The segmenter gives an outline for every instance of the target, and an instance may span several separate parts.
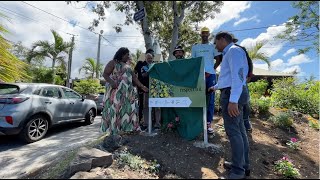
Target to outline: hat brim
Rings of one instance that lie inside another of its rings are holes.
[[[233,42],[235,43],[239,41],[238,40],[237,38],[233,38]]]
[[[176,49],[173,51],[173,55],[175,55],[175,52],[178,51],[182,51],[184,54],[184,50],[182,49]]]

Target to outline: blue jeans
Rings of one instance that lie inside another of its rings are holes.
[[[250,97],[249,90],[247,87],[248,92],[248,96],[249,102],[243,106],[243,117],[244,125],[246,129],[247,130],[248,130],[252,128],[252,126],[250,122],[249,116],[251,111],[250,104]]]
[[[230,142],[232,154],[232,167],[230,171],[233,177],[238,177],[240,178],[244,176],[245,170],[249,170],[249,144],[243,120],[243,107],[248,103],[249,97],[247,87],[243,85],[243,90],[238,102],[238,106],[240,113],[240,115],[236,117],[230,117],[228,113],[228,107],[230,95],[230,88],[226,88],[221,90],[220,104],[221,104],[225,130]]]
[[[206,86],[207,102],[207,122],[210,123],[212,122],[213,117],[214,113],[215,99],[215,94],[214,92],[210,93],[208,93],[208,88],[209,88],[215,85],[216,83],[216,74],[212,74],[207,77],[206,78]]]

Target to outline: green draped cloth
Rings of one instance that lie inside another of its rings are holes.
[[[166,62],[154,64],[148,71],[151,78],[157,79],[169,84],[176,86],[186,87],[191,88],[196,88],[197,86],[201,65],[201,57],[199,58],[185,59]],[[187,140],[193,140],[203,132],[203,107],[195,107],[177,108],[169,107],[167,108],[161,108],[162,128],[166,128],[169,122],[171,122],[175,120],[176,115],[180,117],[180,123],[177,129],[178,132],[181,137]]]

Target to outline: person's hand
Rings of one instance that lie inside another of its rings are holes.
[[[228,107],[228,113],[230,117],[236,117],[240,115],[240,112],[238,108],[238,103],[235,103],[229,102]]]
[[[146,86],[143,86],[141,89],[145,92],[147,93],[149,90]]]
[[[214,86],[213,86],[209,88],[208,89],[209,94],[210,92],[214,92],[215,90]]]

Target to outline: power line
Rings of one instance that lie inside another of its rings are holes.
[[[26,16],[18,13],[9,9],[6,8],[2,6],[0,6],[0,8],[1,8],[7,11],[7,13],[9,13],[18,17],[23,18],[27,20],[36,22],[38,23],[47,29],[48,27],[49,26],[50,26],[50,30],[51,29],[62,32],[66,34],[71,34],[69,33],[68,33],[62,30],[57,29],[53,29],[50,25],[42,23],[39,21]]]
[[[23,1],[21,1],[21,2],[26,4],[41,11],[50,15],[66,22],[69,24],[71,23],[67,20],[51,13],[44,10],[33,5]],[[99,34],[93,31],[91,31],[87,28],[85,28],[76,24],[74,25],[77,26],[81,28],[89,31],[95,34]]]

